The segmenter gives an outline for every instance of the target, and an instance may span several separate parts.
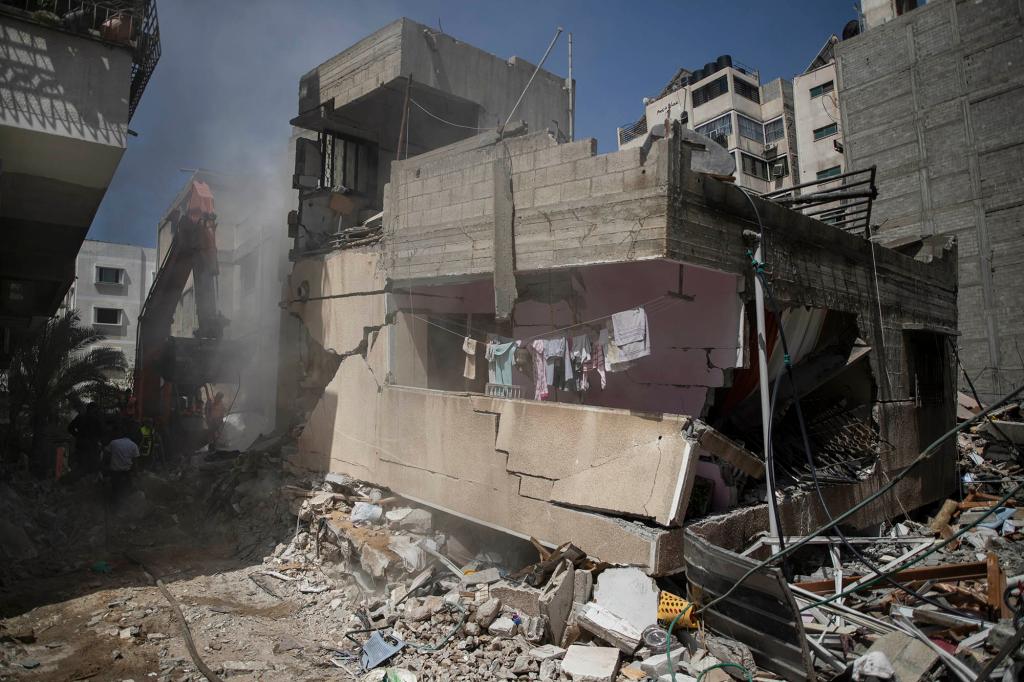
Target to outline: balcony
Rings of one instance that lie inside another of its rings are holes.
[[[161,53],[159,29],[155,0],[111,0],[99,1],[77,0],[0,0],[0,12],[53,29],[128,48],[132,51],[131,81],[129,99],[129,118],[133,115]]]
[[[646,115],[640,117],[637,121],[625,125],[617,129],[618,143],[620,148],[632,141],[645,135],[648,131]]]

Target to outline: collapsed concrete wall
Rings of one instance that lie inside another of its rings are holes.
[[[541,403],[387,385],[389,335],[398,331],[389,320],[377,255],[352,249],[298,262],[288,288],[297,295],[289,304],[290,312],[300,317],[315,341],[343,359],[311,414],[301,436],[299,464],[316,470],[341,472],[388,487],[409,498],[523,537],[534,537],[551,546],[570,540],[589,553],[619,563],[638,565],[653,573],[669,572],[680,567],[680,531],[700,455],[741,452],[741,448],[720,438],[697,420],[678,415],[648,414],[582,405]]]

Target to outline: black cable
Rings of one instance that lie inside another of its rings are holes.
[[[962,617],[977,620],[983,620],[972,615],[960,612],[901,583],[891,576],[886,574],[853,545],[836,523],[822,492],[802,411],[798,388],[793,377],[790,353],[782,322],[781,311],[764,275],[763,264],[754,262],[754,271],[769,302],[775,316],[784,357],[783,368],[773,387],[769,419],[768,433],[770,438],[774,416],[774,409],[782,372],[785,372],[793,393],[793,399],[806,457],[818,499],[826,516],[833,526],[836,535],[844,546],[874,573],[882,575],[885,581],[903,592],[937,608]],[[744,190],[745,195],[753,208],[759,227],[759,239],[763,240],[764,226],[757,208],[751,196]],[[768,469],[769,475],[774,476],[774,458],[772,457]],[[780,551],[784,549],[782,542],[783,531],[779,528]],[[776,503],[772,481],[771,501]],[[771,453],[771,443],[765,445]],[[776,519],[780,518],[775,506]]]

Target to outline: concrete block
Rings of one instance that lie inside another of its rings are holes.
[[[595,602],[615,615],[627,621],[641,632],[646,627],[657,622],[657,614],[660,591],[654,581],[639,569],[628,567],[626,568],[610,568],[602,572],[598,577],[594,595]]]
[[[551,660],[555,660],[563,658],[567,650],[549,643],[540,647],[529,650],[529,656],[535,660],[542,661]]]
[[[560,200],[560,186],[548,186],[546,187],[538,187],[534,192],[534,207],[542,207],[558,203]]]
[[[590,196],[590,179],[583,179],[569,182],[562,185],[561,190],[561,197],[562,201],[571,201],[586,198]]]
[[[598,604],[592,602],[583,606],[578,612],[577,617],[579,625],[584,629],[616,647],[626,654],[631,655],[638,649],[642,639],[642,631],[633,626],[630,622],[617,616]]]
[[[669,674],[672,668],[675,668],[678,672],[681,668],[679,653],[673,654],[670,665],[669,658],[663,653],[650,656],[639,663],[640,669],[648,676],[652,678],[657,678],[663,675]]]
[[[550,578],[539,600],[539,607],[542,614],[547,617],[547,633],[550,641],[560,642],[564,632],[567,619],[573,603],[574,581],[574,569],[570,561],[566,561],[563,570]]]
[[[491,598],[478,606],[474,618],[475,622],[482,627],[487,628],[492,624],[501,610],[502,605],[499,599]]]
[[[619,650],[609,647],[595,647],[579,645],[572,645],[567,650],[562,663],[562,672],[574,682],[614,682],[619,669]]]
[[[577,604],[584,604],[590,601],[593,585],[593,575],[590,571],[582,570],[574,570],[574,585],[573,602]]]
[[[491,636],[509,638],[514,636],[518,628],[517,624],[510,618],[505,617],[495,619],[488,628],[488,631]]]
[[[889,661],[896,672],[896,679],[902,682],[912,682],[923,679],[931,669],[938,661],[938,654],[917,639],[899,631],[889,633],[876,640],[868,650],[867,655],[877,651],[883,653]]]
[[[624,174],[620,171],[596,176],[592,178],[591,185],[591,196],[598,197],[611,194],[621,193],[624,188]]]
[[[516,585],[506,582],[494,584],[490,589],[490,595],[494,598],[500,600],[504,606],[522,615],[535,616],[542,615],[540,604],[541,590],[524,585]]]

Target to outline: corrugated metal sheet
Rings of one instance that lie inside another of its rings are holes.
[[[710,631],[746,644],[751,649],[758,666],[776,673],[793,682],[816,679],[799,611],[787,582],[779,569],[767,568],[756,572],[726,599],[701,614],[704,624]],[[757,563],[753,560],[716,546],[700,536],[691,528],[685,532],[685,560],[691,600],[698,604],[708,603],[725,592]]]

